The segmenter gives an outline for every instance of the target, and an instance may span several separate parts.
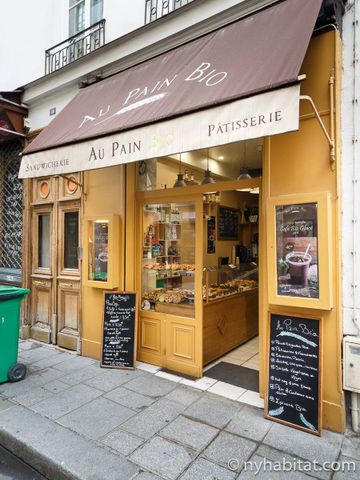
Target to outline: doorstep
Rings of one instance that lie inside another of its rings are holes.
[[[136,362],[136,367],[141,370],[151,373],[158,377],[198,389],[202,391],[207,391],[210,393],[216,394],[226,398],[259,408],[264,408],[264,400],[260,397],[259,393],[239,387],[211,378],[204,376],[199,379],[193,380],[174,374],[166,372],[161,370],[161,367],[156,366],[142,362]]]

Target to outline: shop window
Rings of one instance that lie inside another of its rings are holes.
[[[42,268],[50,268],[50,213],[40,214],[38,217],[38,266]]]
[[[150,310],[187,317],[195,317],[194,300],[195,274],[195,206],[190,203],[164,203],[162,204],[151,204],[145,205],[143,210],[142,277],[142,301],[141,306],[142,310]]]
[[[23,201],[23,187],[22,183],[18,178],[18,173],[20,165],[19,154],[21,150],[21,146],[16,142],[11,142],[1,147],[0,152],[0,226],[0,282],[21,283],[22,253]]]
[[[76,210],[76,212],[66,212],[64,215],[64,268],[69,269],[78,269],[78,256],[77,252],[79,244],[79,214]]]

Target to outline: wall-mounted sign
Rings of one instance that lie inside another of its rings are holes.
[[[216,251],[216,218],[215,216],[211,216],[207,221],[207,253],[210,254],[214,254]]]
[[[90,222],[91,226],[89,230],[89,280],[101,281],[106,282],[108,279],[108,257],[109,235],[109,220],[95,220]]]
[[[267,388],[265,403],[265,414],[266,418],[315,434],[320,435],[321,429],[321,319],[283,315],[270,313],[270,325]]]
[[[103,330],[101,360],[101,366],[111,368],[135,368],[135,343],[136,321],[136,294],[132,292],[104,292],[104,299]]]
[[[239,238],[239,233],[240,213],[238,209],[223,206],[219,206],[218,215],[218,240],[232,240],[237,241]]]
[[[268,235],[268,266],[269,304],[274,305],[279,305],[304,308],[312,308],[324,310],[330,310],[333,305],[333,277],[334,259],[332,251],[333,234],[331,220],[331,199],[328,191],[310,194],[295,194],[271,197],[267,201],[267,223],[266,227]]]
[[[283,205],[276,206],[276,244],[277,266],[277,287],[278,295],[282,295],[296,297],[319,298],[318,241],[318,206],[316,202],[299,204]]]

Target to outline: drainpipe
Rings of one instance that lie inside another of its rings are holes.
[[[352,187],[353,198],[352,225],[352,240],[353,246],[352,251],[353,273],[352,285],[353,295],[353,306],[352,319],[357,331],[357,336],[360,336],[360,325],[357,316],[357,304],[356,299],[360,289],[360,285],[358,279],[358,267],[357,263],[360,259],[359,250],[358,228],[359,228],[357,215],[358,207],[358,202],[357,198],[359,193],[360,185],[358,176],[359,174],[357,165],[359,157],[359,141],[358,137],[360,130],[360,97],[360,85],[358,77],[360,73],[359,57],[360,53],[360,43],[357,32],[359,24],[359,16],[358,1],[355,0],[353,4],[353,37],[354,41],[353,52],[353,103],[353,155],[352,160],[353,164]],[[359,398],[359,394],[355,392],[351,392],[351,408],[352,428],[354,432],[359,432],[359,409],[360,403]]]
[[[359,409],[358,394],[354,392],[351,392],[351,406],[350,406],[352,422],[352,428],[355,433],[359,433]]]

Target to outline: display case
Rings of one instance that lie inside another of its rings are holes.
[[[220,357],[258,334],[258,266],[254,263],[245,263],[238,265],[209,266],[204,268],[203,281],[203,298],[204,302],[203,313],[203,360],[205,365]]]
[[[97,288],[108,289],[112,289],[119,286],[119,257],[118,253],[119,237],[119,216],[115,215],[110,216],[88,217],[85,220],[85,234],[86,242],[84,252],[84,259],[87,270],[85,281],[87,285]]]
[[[146,205],[143,210],[142,283],[142,292],[141,309],[145,311],[150,310],[188,317],[195,317],[194,301],[195,277],[195,211],[193,205],[184,203],[179,204],[166,203]]]
[[[204,268],[203,283],[203,298],[206,303],[210,302],[251,290],[257,289],[258,285],[258,266],[254,263],[244,263],[246,264],[232,265],[209,266]]]

